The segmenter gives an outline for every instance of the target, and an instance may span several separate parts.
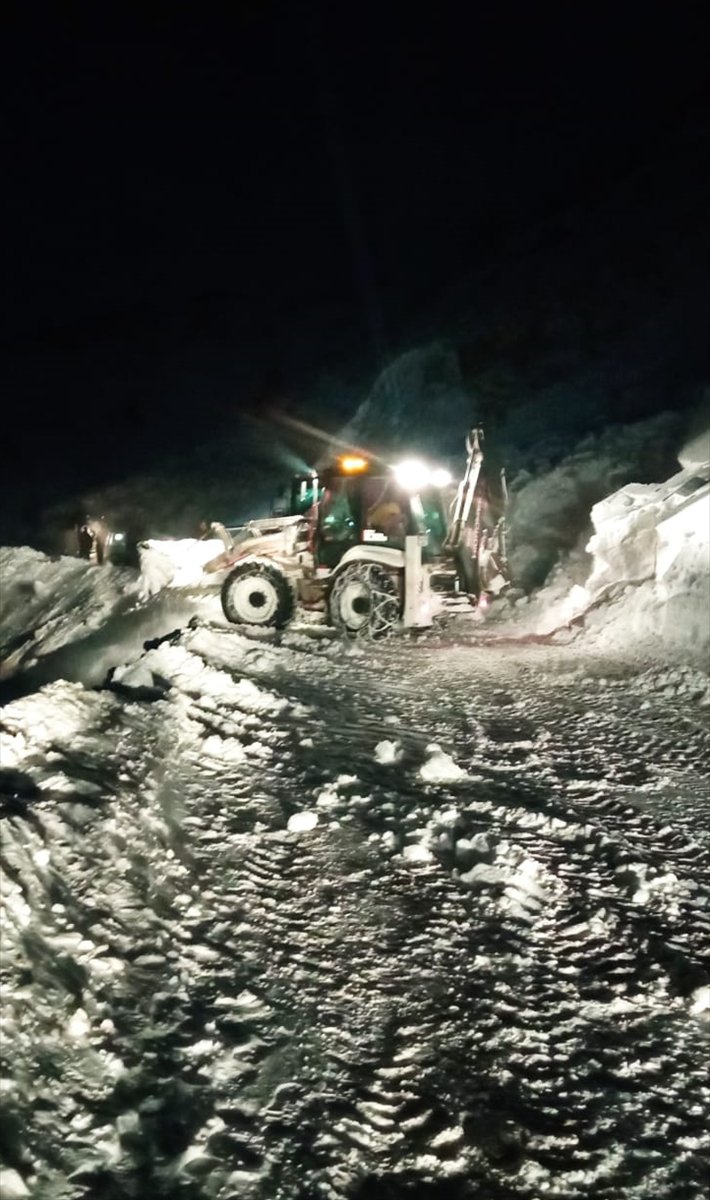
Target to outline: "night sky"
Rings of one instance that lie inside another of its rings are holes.
[[[202,15],[202,6],[172,6],[110,19],[102,5],[80,18],[29,5],[6,37],[5,230],[9,253],[9,301],[3,323],[9,373],[2,433],[10,479],[23,477],[44,497],[145,465],[161,446],[184,447],[212,433],[228,432],[237,414],[275,403],[305,416],[328,418],[309,409],[309,385],[321,373],[372,373],[407,336],[409,324],[532,223],[609,193],[624,177],[692,129],[707,130],[708,96],[704,4],[432,4],[416,19],[412,5],[262,2],[233,4],[229,18]]]

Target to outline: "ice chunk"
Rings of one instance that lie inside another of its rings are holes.
[[[392,741],[385,739],[376,745],[375,750],[375,761],[382,765],[390,765],[399,761],[402,756],[401,744],[397,741]]]
[[[91,1026],[87,1014],[83,1009],[78,1008],[72,1015],[67,1025],[67,1036],[73,1040],[81,1040],[90,1034]]]
[[[690,1011],[692,1015],[698,1016],[702,1015],[710,1017],[710,986],[705,985],[698,988],[692,993],[691,1000]]]
[[[113,674],[113,681],[127,688],[141,688],[145,687],[152,688],[154,684],[153,673],[145,663],[139,662],[138,663],[115,667]]]
[[[427,847],[421,843],[415,844],[406,846],[402,851],[402,855],[405,860],[412,862],[432,862],[433,856]]]
[[[438,744],[432,743],[427,746],[426,751],[428,756],[427,760],[420,769],[420,778],[429,783],[446,783],[459,782],[467,778],[466,772],[455,764],[451,756],[445,753]]]
[[[293,814],[288,820],[287,827],[288,831],[296,833],[309,831],[315,828],[319,821],[318,813],[312,810],[306,810],[301,812]]]
[[[508,875],[501,869],[495,866],[479,863],[474,866],[471,870],[460,876],[461,881],[466,884],[473,887],[484,887],[494,885],[501,885],[508,882]]]
[[[491,851],[491,842],[488,834],[481,832],[474,835],[472,839],[460,838],[456,844],[456,854],[457,858],[465,858],[469,856],[473,857],[480,856],[484,857],[490,855]]]
[[[4,1167],[0,1169],[0,1197],[4,1200],[19,1200],[30,1195],[30,1192],[19,1173],[14,1169]]]

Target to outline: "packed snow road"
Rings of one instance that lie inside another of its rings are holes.
[[[710,1170],[710,1085],[707,1071],[710,856],[707,715],[693,673],[629,677],[618,665],[582,659],[572,648],[502,647],[448,636],[363,650],[293,632],[276,643],[200,626],[157,645],[101,692],[61,681],[7,705],[0,715],[3,732],[3,1200],[13,1197],[317,1200],[363,1197],[701,1199]]]

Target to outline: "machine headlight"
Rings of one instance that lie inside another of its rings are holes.
[[[429,486],[440,488],[447,487],[451,482],[452,477],[448,471],[442,468],[433,469],[423,462],[416,460],[406,460],[394,466],[393,470],[397,483],[406,490],[412,492],[417,492]]]
[[[407,491],[416,492],[427,486],[430,479],[430,471],[426,465],[416,460],[407,460],[394,466],[394,473],[397,483]]]

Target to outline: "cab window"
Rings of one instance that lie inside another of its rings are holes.
[[[407,533],[412,532],[409,498],[391,479],[372,477],[363,481],[363,527],[367,541],[367,531],[390,543],[401,545]]]
[[[318,519],[320,538],[319,560],[322,565],[334,566],[348,547],[359,543],[359,521],[352,490],[353,480],[335,477],[324,490],[319,508]]]

